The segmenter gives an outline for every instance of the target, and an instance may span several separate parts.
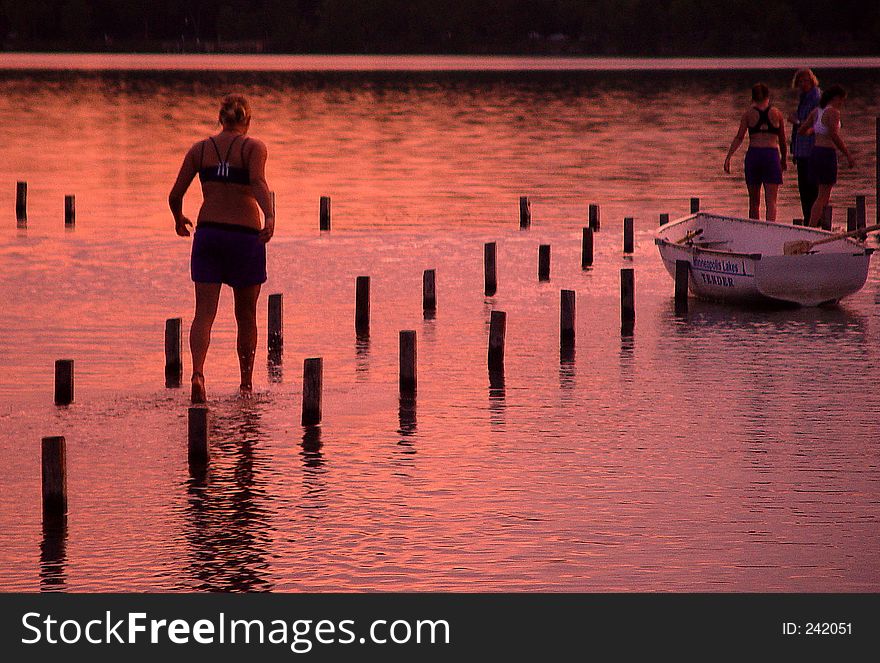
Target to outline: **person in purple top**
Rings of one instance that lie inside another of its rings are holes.
[[[792,88],[799,91],[799,97],[797,109],[791,113],[788,119],[792,125],[791,150],[792,161],[796,165],[798,178],[798,187],[804,220],[809,219],[812,207],[818,195],[818,188],[810,174],[809,167],[810,157],[814,143],[814,136],[810,134],[800,135],[798,131],[800,127],[807,119],[812,111],[818,107],[821,94],[817,77],[809,68],[796,70],[792,82]]]
[[[764,83],[757,83],[752,88],[752,104],[741,117],[738,131],[731,143],[723,165],[724,172],[730,173],[730,164],[731,158],[743,141],[747,132],[749,136],[749,145],[744,162],[745,178],[749,195],[749,219],[760,219],[761,188],[764,189],[766,215],[766,221],[776,221],[778,189],[784,179],[782,174],[786,169],[786,151],[785,122],[781,111],[771,105],[769,89]]]

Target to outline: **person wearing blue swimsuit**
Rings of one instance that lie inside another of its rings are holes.
[[[206,399],[204,367],[222,284],[232,286],[238,332],[237,345],[241,378],[240,388],[243,395],[252,392],[252,373],[257,341],[256,308],[261,286],[266,280],[266,244],[273,236],[275,223],[273,201],[265,175],[267,149],[263,141],[247,136],[252,115],[247,101],[242,95],[228,95],[223,99],[219,114],[222,130],[217,134],[194,144],[187,152],[168,198],[178,236],[189,236],[192,223],[183,213],[183,197],[197,174],[202,185],[203,201],[196,223],[191,256],[191,274],[195,287],[195,312],[190,334],[193,373],[191,398],[193,403],[204,403]]]
[[[783,180],[782,172],[786,170],[786,143],[784,118],[781,112],[771,105],[769,89],[764,83],[758,83],[752,87],[752,99],[753,103],[741,118],[739,129],[730,146],[723,165],[724,172],[730,173],[730,159],[741,144],[747,131],[749,135],[749,145],[744,162],[745,178],[749,196],[749,219],[759,219],[761,190],[763,185],[765,198],[766,220],[776,221],[778,189]]]

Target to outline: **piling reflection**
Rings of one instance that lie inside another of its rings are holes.
[[[634,361],[635,337],[631,334],[622,334],[619,357],[620,373],[622,378],[625,383],[632,383],[634,379]]]
[[[576,386],[576,350],[573,344],[561,346],[560,353],[559,378],[560,389],[566,392],[571,392]]]
[[[44,517],[42,527],[42,538],[40,546],[40,592],[63,591],[67,590],[66,567],[67,560],[66,549],[68,535],[67,518],[66,515],[58,517]]]
[[[363,381],[367,379],[370,365],[369,361],[370,357],[370,337],[368,333],[361,332],[356,334],[355,349],[355,377],[357,381]]]
[[[188,482],[186,515],[189,526],[185,535],[190,553],[187,569],[196,591],[250,592],[271,590],[271,584],[267,578],[270,537],[268,511],[263,505],[265,499],[256,470],[259,464],[257,454],[259,443],[263,436],[258,406],[255,402],[241,401],[229,406],[229,411],[214,412],[211,434],[213,450],[209,468],[204,471],[195,471]]]
[[[313,511],[327,508],[327,488],[324,476],[327,470],[325,466],[326,462],[322,449],[321,426],[305,426],[303,430],[300,455],[303,467],[303,484],[304,490],[301,508],[308,510],[312,514],[307,517],[315,517],[321,511]]]
[[[493,429],[501,431],[504,430],[506,419],[506,398],[505,377],[503,369],[495,369],[489,371],[489,417],[490,425]]]

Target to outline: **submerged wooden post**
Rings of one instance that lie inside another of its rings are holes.
[[[593,265],[593,230],[588,227],[583,228],[582,249],[582,270]]]
[[[417,349],[416,332],[413,330],[407,330],[399,332],[399,384],[401,396],[413,396],[417,390]]]
[[[560,301],[560,345],[562,349],[571,348],[575,343],[575,320],[576,314],[575,301],[576,295],[575,291],[569,290],[562,290]]]
[[[356,333],[359,335],[365,335],[369,333],[370,323],[370,276],[358,276],[356,280],[356,300],[355,323]]]
[[[55,361],[55,386],[54,399],[56,405],[68,405],[74,401],[74,360],[63,359]]]
[[[323,362],[322,358],[306,358],[304,362],[302,407],[302,415],[301,422],[303,426],[311,426],[319,424],[322,418],[322,384]]]
[[[18,221],[23,221],[27,219],[27,181],[18,181],[16,187],[16,217]]]
[[[660,226],[662,226],[669,222],[669,214],[667,213],[660,213],[659,218]]]
[[[436,273],[434,269],[424,270],[423,277],[423,310],[426,314],[436,311]]]
[[[866,209],[866,195],[856,195],[856,229],[862,228],[866,227],[867,223],[866,216],[867,218]]]
[[[267,345],[270,359],[278,363],[283,353],[283,293],[273,293],[268,296]]]
[[[690,214],[694,214],[700,211],[700,197],[690,197]]]
[[[686,314],[688,310],[688,294],[690,270],[690,263],[686,260],[676,260],[675,283],[675,314],[680,316]]]
[[[855,207],[847,207],[847,232],[853,231],[857,229],[857,211]]]
[[[820,224],[822,229],[831,230],[832,226],[833,212],[833,205],[827,205],[824,209]]]
[[[538,268],[538,277],[539,281],[546,281],[550,280],[550,269],[551,247],[550,245],[539,245]]]
[[[329,196],[320,196],[320,231],[331,231],[331,201]]]
[[[621,270],[621,328],[623,333],[631,333],[633,329],[635,320],[634,293],[634,270],[631,268],[625,268]]]
[[[42,437],[41,448],[42,510],[44,519],[63,517],[67,512],[66,451],[66,442],[63,436]]]
[[[208,409],[205,407],[190,407],[188,410],[188,460],[191,465],[205,465],[209,460],[208,431]]]
[[[490,315],[490,324],[488,344],[488,367],[490,372],[503,370],[504,364],[504,356],[506,329],[506,313],[501,311],[495,311],[493,310]]]
[[[633,253],[634,249],[634,221],[633,217],[624,217],[623,234],[623,252],[627,254]]]
[[[531,217],[530,206],[530,202],[528,196],[520,196],[520,229],[528,229],[530,226]]]
[[[600,230],[600,209],[598,204],[589,204],[589,228],[595,232]]]
[[[66,226],[71,226],[75,225],[75,219],[76,215],[75,210],[75,195],[66,195],[64,201],[64,221]]]
[[[182,350],[182,318],[166,319],[164,340],[165,350],[165,378],[167,387],[179,387],[181,382],[183,373]]]
[[[484,263],[485,289],[484,291],[486,296],[491,296],[495,294],[497,290],[496,261],[496,242],[492,242],[484,244]]]

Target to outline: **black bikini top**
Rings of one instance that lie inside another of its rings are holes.
[[[229,146],[225,158],[221,156],[218,146],[213,137],[209,138],[215,150],[219,164],[212,166],[202,166],[199,170],[199,178],[202,183],[208,182],[231,183],[245,185],[250,185],[250,176],[249,169],[244,166],[230,166],[229,161],[229,156],[239,136],[235,136]],[[244,138],[241,143],[240,161],[244,164],[244,146],[248,139]],[[200,163],[204,164],[204,149],[206,140],[202,142]]]
[[[768,105],[767,109],[761,110],[754,108],[758,113],[759,116],[758,121],[755,126],[749,126],[748,129],[750,136],[757,133],[762,133],[779,135],[782,129],[782,124],[776,127],[773,126],[770,121],[769,114],[772,107]]]

